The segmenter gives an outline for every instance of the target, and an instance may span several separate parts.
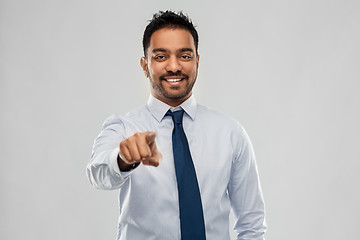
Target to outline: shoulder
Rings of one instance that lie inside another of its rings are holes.
[[[103,128],[112,128],[112,126],[116,126],[121,125],[124,129],[132,131],[141,131],[143,127],[142,127],[144,124],[144,120],[148,119],[150,113],[145,105],[138,108],[134,109],[130,111],[126,114],[125,115],[121,114],[114,114],[108,117],[105,121],[103,125]]]
[[[204,122],[208,122],[214,126],[215,127],[219,127],[229,129],[234,131],[243,132],[245,131],[241,123],[235,119],[225,114],[206,106],[199,104],[197,106],[197,116],[195,117],[199,118],[199,120]]]
[[[145,117],[150,114],[150,113],[146,105],[143,105],[143,106],[133,109],[126,114],[125,117],[129,119],[139,119],[141,117]]]
[[[135,117],[135,119],[142,115],[147,114],[148,111],[146,106],[145,105],[131,110],[128,113],[124,114],[116,113],[118,114],[113,114],[106,119],[105,122],[110,122],[110,123],[114,122],[118,122],[134,119]]]

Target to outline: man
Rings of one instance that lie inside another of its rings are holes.
[[[94,187],[102,189],[120,189],[119,199],[120,213],[117,239],[138,240],[155,240],[194,239],[223,240],[230,239],[229,230],[229,212],[231,207],[236,218],[234,229],[238,239],[250,239],[255,240],[264,239],[264,233],[266,229],[264,217],[264,204],[254,155],[251,143],[245,131],[239,123],[219,113],[196,103],[191,91],[196,80],[199,62],[198,47],[198,34],[192,23],[184,14],[169,11],[161,12],[155,14],[145,30],[143,40],[144,55],[140,63],[145,75],[149,79],[151,94],[146,105],[130,112],[125,116],[114,115],[107,119],[100,134],[94,144],[91,160],[87,167],[88,178]]]

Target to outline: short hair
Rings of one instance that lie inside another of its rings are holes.
[[[165,28],[174,28],[174,29],[178,28],[186,30],[190,32],[194,40],[195,47],[196,51],[196,54],[198,54],[198,43],[199,39],[198,34],[192,22],[187,15],[182,12],[181,11],[177,13],[169,10],[165,11],[160,11],[154,14],[152,20],[149,20],[149,24],[146,27],[143,36],[143,46],[144,56],[147,56],[146,52],[150,44],[150,40],[153,33],[158,30]]]

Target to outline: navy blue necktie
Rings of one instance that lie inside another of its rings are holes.
[[[181,237],[182,240],[206,240],[202,203],[198,183],[195,170],[189,148],[188,142],[182,125],[182,121],[184,110],[181,110],[172,112],[169,110],[166,115],[171,116],[174,122],[174,127],[172,135],[172,141],[176,175],[178,188],[179,204],[180,217]]]

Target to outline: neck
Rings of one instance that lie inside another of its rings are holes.
[[[192,95],[190,94],[191,95],[184,97],[186,98],[178,99],[163,99],[157,96],[152,95],[154,96],[154,97],[163,102],[172,107],[176,107],[180,105],[185,101]]]

